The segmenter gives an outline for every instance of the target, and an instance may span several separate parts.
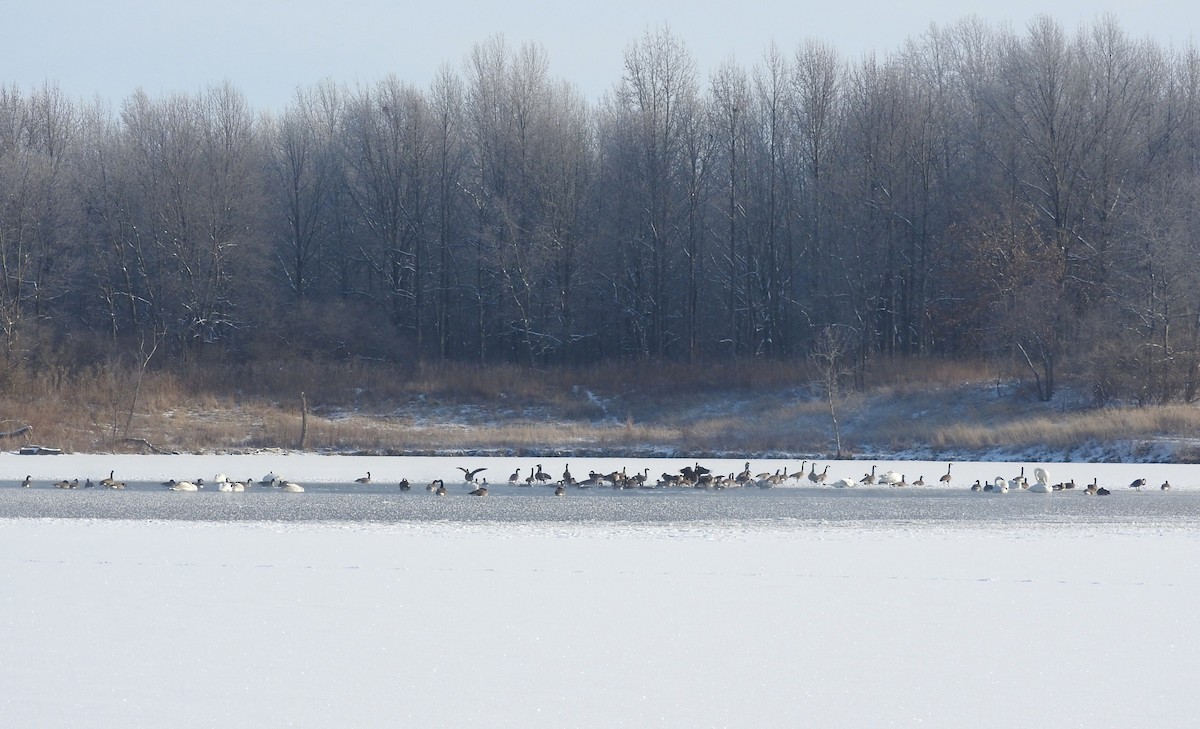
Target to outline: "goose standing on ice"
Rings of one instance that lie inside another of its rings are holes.
[[[1135,480],[1131,483],[1129,487],[1134,489],[1140,491],[1141,487],[1145,486],[1148,481],[1144,478],[1140,478]]]
[[[944,475],[940,477],[940,483],[948,486],[951,482],[951,471],[952,463],[948,463],[947,471]]]
[[[860,482],[861,483],[869,485],[874,485],[876,482],[876,465],[872,465],[870,473],[864,475]]]

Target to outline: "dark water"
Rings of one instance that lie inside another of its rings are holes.
[[[393,486],[311,485],[305,493],[293,494],[258,485],[243,493],[223,493],[207,488],[197,493],[171,492],[154,483],[131,484],[126,490],[58,489],[42,485],[26,489],[9,482],[0,485],[0,518],[31,518],[309,522],[334,521],[398,523],[403,522],[511,522],[584,523],[749,522],[791,524],[960,524],[1019,525],[1122,524],[1141,527],[1187,528],[1200,526],[1200,491],[1121,491],[1105,497],[1087,496],[1080,492],[990,494],[966,490],[873,488],[847,490],[798,488],[740,489],[712,492],[683,489],[623,490],[570,488],[566,496],[555,497],[551,488],[496,486],[483,498],[468,495],[469,485],[448,484],[449,494],[440,498],[419,487],[402,493]]]

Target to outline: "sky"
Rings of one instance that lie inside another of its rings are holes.
[[[155,98],[177,92],[192,93],[229,80],[257,110],[281,110],[297,90],[327,79],[352,85],[373,83],[390,74],[424,88],[444,63],[458,69],[471,47],[500,33],[512,47],[530,41],[545,47],[553,76],[574,83],[589,100],[597,100],[621,79],[623,52],[647,31],[666,26],[686,45],[703,77],[728,58],[749,69],[772,41],[786,53],[810,37],[830,44],[848,58],[892,52],[933,25],[948,26],[969,15],[1019,30],[1040,12],[1050,15],[1070,30],[1110,12],[1132,37],[1150,37],[1165,47],[1180,47],[1194,41],[1200,28],[1200,4],[1192,0],[1008,0],[966,0],[801,2],[782,0],[734,3],[705,0],[614,0],[565,3],[560,0],[459,1],[414,3],[391,0],[105,0],[47,0],[12,4],[4,13],[5,37],[0,46],[0,83],[28,90],[53,81],[71,98],[99,97],[116,105],[139,87]]]

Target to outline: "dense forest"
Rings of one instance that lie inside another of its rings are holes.
[[[257,113],[231,82],[156,99],[136,89],[120,103],[70,100],[51,83],[35,89],[0,88],[0,343],[7,368],[36,367],[56,357],[83,365],[123,355],[135,363],[309,357],[557,365],[613,360],[676,361],[805,357],[823,342],[838,341],[859,363],[875,357],[997,358],[1022,366],[1045,399],[1068,374],[1099,400],[1194,401],[1200,392],[1200,51],[1131,38],[1109,17],[1072,33],[1044,15],[1018,31],[972,19],[930,31],[885,55],[848,59],[817,39],[767,51],[748,68],[731,61],[702,77],[684,44],[667,29],[651,30],[624,49],[624,73],[602,99],[590,104],[569,81],[552,77],[542,48],[487,39],[425,89],[394,76],[353,88],[330,80],[299,90],[280,113]]]

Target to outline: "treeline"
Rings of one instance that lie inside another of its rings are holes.
[[[683,44],[667,30],[649,31],[625,50],[623,75],[599,103],[589,104],[569,82],[552,78],[541,47],[488,40],[422,90],[394,77],[356,88],[327,82],[298,90],[290,107],[278,114],[256,113],[232,84],[156,99],[138,90],[118,104],[73,102],[54,87],[0,89],[0,342],[10,368],[66,357],[79,363],[124,351],[141,362],[205,357],[362,356],[399,360],[581,364],[608,358],[659,360],[804,356],[834,326],[850,339],[859,362],[877,355],[993,357],[1020,362],[1045,399],[1065,372],[1091,387],[1097,399],[1195,400],[1200,372],[1200,53],[1130,38],[1111,17],[1071,34],[1044,15],[1017,32],[971,19],[927,33],[886,56],[847,60],[818,40],[769,50],[748,68],[729,61],[703,78]]]

